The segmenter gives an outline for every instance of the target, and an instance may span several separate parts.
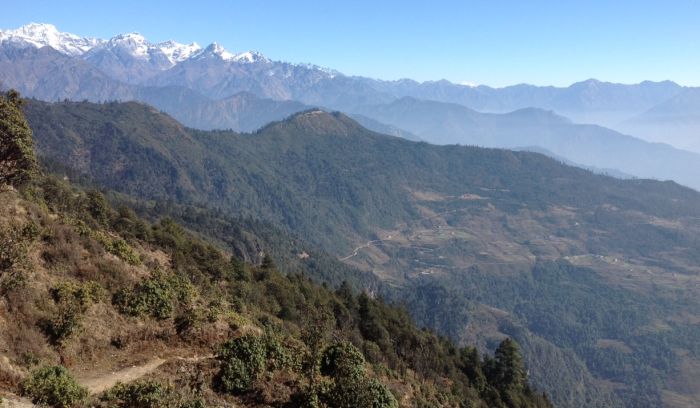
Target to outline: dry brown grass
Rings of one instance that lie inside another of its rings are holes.
[[[104,372],[145,361],[156,356],[183,355],[195,353],[211,354],[211,345],[220,342],[231,333],[228,324],[222,320],[203,323],[183,337],[176,333],[172,320],[155,321],[126,317],[119,314],[111,304],[111,295],[119,289],[131,286],[148,275],[155,266],[166,268],[170,265],[170,259],[164,252],[141,245],[132,246],[144,263],[137,266],[131,265],[113,255],[106,252],[102,244],[79,232],[73,222],[20,198],[16,191],[0,192],[0,227],[23,224],[31,220],[39,227],[40,235],[28,249],[25,263],[22,267],[23,284],[13,288],[0,297],[0,390],[16,392],[19,383],[29,370],[39,364],[63,364],[75,373]],[[61,282],[73,282],[77,284],[96,281],[104,290],[104,296],[88,306],[79,318],[81,329],[61,344],[52,345],[37,323],[56,312],[57,306],[51,297],[50,290]]]

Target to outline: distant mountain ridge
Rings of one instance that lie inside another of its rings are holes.
[[[672,98],[654,107],[627,120],[619,125],[620,128],[651,140],[662,141],[667,141],[682,148],[700,153],[700,88],[688,88]]]
[[[684,88],[670,81],[656,82],[646,81],[635,85],[615,84],[591,79],[563,88],[550,86],[542,87],[524,84],[498,88],[457,84],[445,80],[420,82],[408,79],[385,81],[362,77],[348,77],[336,71],[310,64],[294,64],[272,60],[254,51],[231,53],[215,42],[203,49],[195,42],[187,45],[171,41],[153,44],[137,33],[121,34],[108,40],[88,38],[60,32],[54,25],[33,23],[18,29],[0,31],[0,47],[51,47],[64,55],[82,58],[113,78],[130,83],[155,86],[186,86],[212,98],[228,97],[244,90],[260,97],[297,100],[308,105],[320,105],[343,110],[362,104],[388,102],[406,96],[422,99],[456,103],[484,112],[506,112],[529,107],[551,109],[577,120],[589,115],[609,114],[618,117],[616,122],[631,116],[630,112],[640,113],[679,94]],[[339,96],[336,92],[352,90],[348,95]],[[609,120],[602,125],[614,123]]]
[[[568,161],[587,167],[613,170],[607,174],[625,174],[646,178],[669,179],[700,190],[700,154],[676,149],[669,145],[657,143],[651,143],[598,126],[577,124],[551,111],[533,108],[527,108],[503,114],[481,113],[460,105],[404,97],[389,104],[379,104],[362,108],[359,113],[380,122],[411,132],[421,139],[438,144],[455,144],[514,149],[536,146]]]
[[[662,145],[654,145],[596,126],[576,126],[561,115],[580,123],[617,123],[632,116],[663,109],[664,103],[687,104],[690,99],[680,97],[694,90],[671,82],[644,82],[634,85],[613,84],[590,79],[565,88],[519,85],[503,88],[458,85],[447,81],[418,82],[410,80],[387,81],[351,76],[314,65],[275,61],[253,51],[234,53],[215,43],[203,48],[194,43],[188,45],[171,41],[155,44],[136,33],[118,35],[108,40],[86,38],[60,32],[53,25],[31,24],[19,29],[0,32],[0,84],[17,89],[25,95],[43,100],[134,101],[144,102],[168,113],[187,126],[204,130],[227,129],[249,132],[294,113],[314,107],[342,111],[355,117],[373,130],[437,144],[452,143],[507,148],[537,146],[582,166],[613,169],[635,176],[674,180],[698,189],[697,158],[693,154]],[[675,118],[656,128],[642,124],[651,134],[643,133],[647,139],[672,141],[673,137],[664,132],[675,127]],[[693,119],[692,105],[687,111]]]

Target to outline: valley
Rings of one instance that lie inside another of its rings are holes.
[[[409,3],[383,11],[384,4],[327,12],[302,3],[270,5],[262,14],[240,1],[231,16],[205,0],[206,19],[167,20],[181,7],[157,7],[158,23],[147,22],[144,34],[110,30],[133,26],[154,10],[141,6],[129,23],[92,29],[99,37],[73,35],[45,22],[0,29],[0,406],[139,408],[234,406],[262,408],[551,408],[694,408],[700,406],[700,96],[692,73],[665,80],[693,65],[686,39],[696,30],[693,17],[677,27],[651,19],[628,19],[642,8],[622,6],[625,25],[653,21],[632,34],[616,23],[611,34],[586,31],[592,20],[604,27],[620,15],[617,6],[509,5],[485,15],[479,7],[425,5],[420,13]],[[227,49],[226,44],[267,43],[266,52]],[[342,70],[297,61],[310,57],[338,63]],[[499,86],[480,85],[468,76],[500,77]],[[632,81],[628,84],[587,78],[592,74]],[[626,37],[635,38],[632,54],[621,52]],[[554,25],[547,10],[566,8]],[[242,21],[239,8],[259,18]],[[365,76],[361,67],[391,79]],[[681,6],[655,11],[662,16]],[[688,55],[666,59],[681,49]],[[0,21],[17,20],[12,11]]]
[[[695,361],[698,295],[697,238],[700,234],[700,193],[670,182],[618,179],[563,165],[537,153],[417,143],[370,132],[343,114],[314,110],[300,113],[250,134],[192,131],[146,106],[134,104],[46,103],[30,102],[25,110],[34,129],[39,155],[60,163],[80,163],[74,170],[111,189],[150,201],[177,197],[178,202],[206,207],[213,199],[222,213],[247,218],[254,207],[258,216],[300,237],[301,246],[286,255],[304,265],[316,259],[296,256],[318,248],[361,272],[353,275],[369,284],[362,274],[380,279],[373,292],[405,306],[419,322],[463,343],[477,343],[485,352],[506,335],[520,342],[536,385],[546,389],[555,403],[569,406],[588,399],[592,406],[606,406],[634,399],[639,406],[655,406],[681,391],[684,376],[680,361]],[[206,225],[191,224],[191,228],[208,235]],[[124,160],[134,163],[128,170],[118,164]]]

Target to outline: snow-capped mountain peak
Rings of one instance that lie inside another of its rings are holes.
[[[95,46],[105,41],[92,38],[82,37],[73,34],[60,32],[53,24],[31,23],[14,30],[0,31],[0,43],[10,43],[17,46],[32,46],[38,48],[49,46],[62,53],[73,56],[81,55]]]
[[[204,58],[213,56],[225,61],[230,61],[234,59],[235,55],[226,50],[225,48],[216,42],[213,42],[197,55],[197,58]]]
[[[131,33],[121,34],[111,38],[104,46],[112,49],[117,48],[125,51],[135,57],[140,58],[149,58],[149,50],[154,47],[141,34],[133,32]]]
[[[236,54],[230,52],[216,42],[214,42],[196,55],[195,58],[202,58],[213,57],[218,58],[224,61],[247,64],[250,63],[270,63],[271,61],[261,53],[254,51],[249,51]]]
[[[121,34],[112,38],[107,42],[101,45],[102,48],[106,48],[123,53],[127,53],[133,57],[141,59],[149,60],[153,58],[162,59],[163,55],[173,65],[185,60],[199,52],[202,48],[196,43],[186,44],[182,44],[172,40],[166,41],[158,44],[154,44],[150,42],[141,34],[134,32],[133,33]]]
[[[254,63],[258,62],[267,63],[272,62],[266,57],[261,53],[254,51],[248,51],[236,55],[233,57],[233,61],[244,63]]]
[[[69,33],[61,32],[52,24],[31,23],[14,30],[0,30],[0,44],[7,44],[17,47],[34,47],[39,48],[48,46],[64,54],[90,60],[100,59],[99,55],[103,52],[113,53],[122,58],[134,58],[154,63],[161,69],[166,69],[191,58],[202,58],[213,57],[226,62],[245,64],[263,63],[268,64],[273,62],[258,51],[248,51],[240,53],[232,53],[215,41],[204,49],[196,43],[184,44],[171,40],[156,44],[150,42],[141,34],[134,32],[116,35],[108,40],[82,37]]]
[[[201,47],[195,42],[188,44],[183,44],[170,40],[156,45],[174,64],[185,60],[191,57],[201,51]]]

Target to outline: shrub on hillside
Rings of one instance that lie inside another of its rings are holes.
[[[78,384],[65,367],[59,366],[47,366],[34,371],[22,384],[22,394],[30,398],[34,404],[48,406],[58,408],[66,408],[74,406],[87,397],[87,390]]]
[[[398,403],[393,395],[386,387],[376,380],[368,377],[364,367],[365,363],[363,355],[356,347],[349,343],[343,342],[329,347],[324,351],[321,362],[321,374],[332,378],[333,384],[322,397],[330,406],[342,408],[358,407],[385,408],[398,408]]]
[[[39,228],[34,222],[30,221],[22,226],[18,225],[12,225],[5,227],[0,227],[0,295],[5,294],[23,285],[25,281],[25,276],[23,270],[27,262],[27,256],[30,244],[39,236]]]
[[[251,387],[253,382],[261,375],[265,368],[266,360],[266,345],[262,338],[252,335],[246,335],[228,341],[220,346],[217,357],[221,362],[221,370],[218,376],[218,383],[221,390],[228,393],[236,394],[248,391]]]
[[[133,316],[140,316],[147,315],[160,320],[170,318],[174,310],[176,302],[184,303],[188,303],[195,294],[195,290],[193,286],[186,281],[175,276],[169,275],[156,271],[153,276],[144,280],[130,289],[123,289],[116,293],[112,301],[121,313]]]
[[[321,364],[320,368],[323,375],[335,378],[359,378],[363,376],[365,372],[364,366],[365,360],[361,352],[356,347],[349,343],[344,342],[327,347],[324,352],[321,360]]]
[[[110,406],[119,407],[168,408],[168,397],[170,390],[166,387],[154,381],[140,381],[133,383],[125,384],[119,383],[102,395],[101,400],[110,403]]]
[[[129,244],[124,240],[120,238],[113,238],[104,232],[96,230],[90,230],[89,235],[94,239],[102,244],[106,251],[114,255],[132,265],[141,265],[141,260],[139,256]]]
[[[40,321],[39,324],[52,343],[57,344],[61,344],[70,337],[81,329],[81,325],[82,317],[90,305],[100,300],[104,295],[104,290],[100,285],[95,282],[88,282],[83,284],[79,284],[71,282],[62,282],[51,289],[50,294],[57,307],[56,311],[51,316]]]
[[[120,408],[204,408],[204,402],[198,398],[191,399],[182,397],[173,387],[161,384],[155,381],[147,380],[125,384],[119,383],[100,397],[100,400],[109,407]]]
[[[0,274],[13,268],[18,265],[22,264],[26,258],[29,244],[35,240],[39,235],[39,231],[37,225],[31,221],[22,226],[14,225],[6,227],[0,227]]]

